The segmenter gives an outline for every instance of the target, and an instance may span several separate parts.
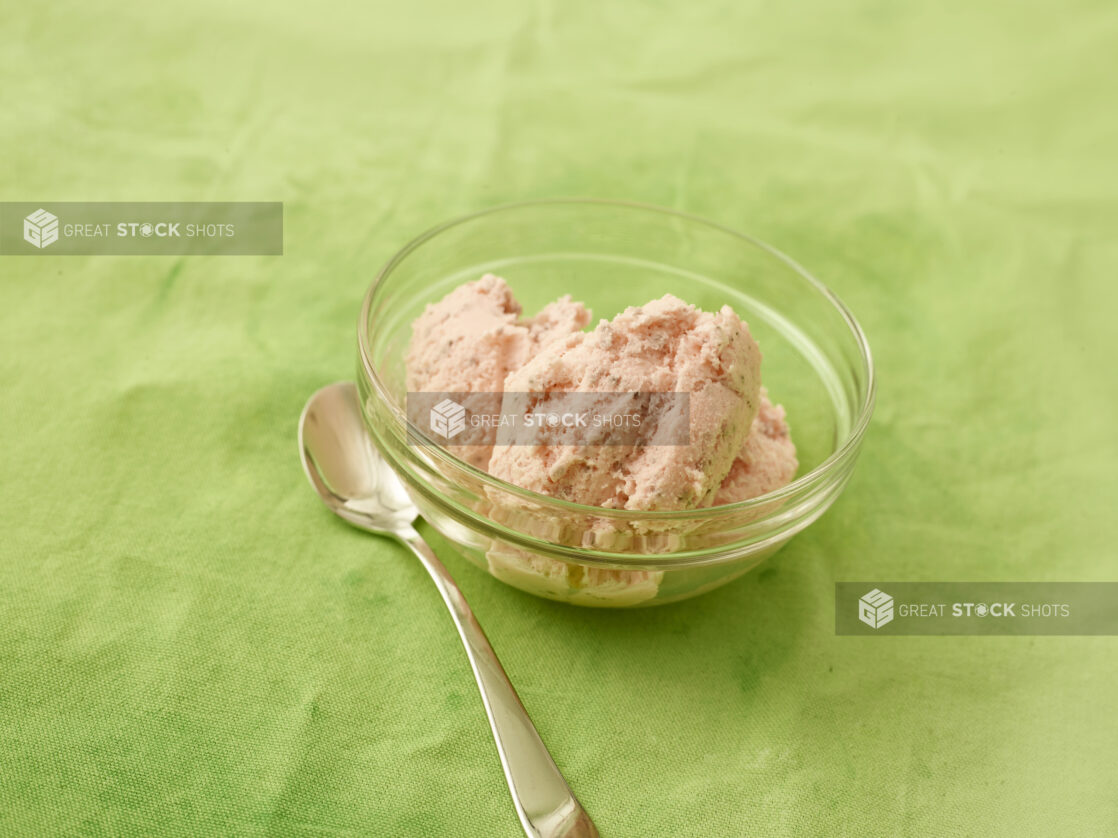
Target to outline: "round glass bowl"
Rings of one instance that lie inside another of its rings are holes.
[[[533,594],[581,605],[623,607],[676,601],[722,585],[756,566],[816,519],[833,503],[850,478],[874,404],[874,372],[863,330],[835,295],[789,258],[761,242],[700,219],[649,206],[604,201],[564,200],[531,202],[493,208],[437,227],[409,243],[384,266],[366,294],[359,324],[358,384],[364,418],[376,447],[402,479],[424,518],[475,564],[508,583]],[[763,353],[762,376],[772,401],[785,406],[800,463],[796,480],[780,490],[740,503],[680,512],[610,510],[566,502],[517,487],[470,466],[429,438],[430,431],[407,422],[404,360],[413,322],[427,304],[490,271],[505,278],[528,315],[567,293],[593,310],[593,322],[670,293],[709,312],[729,304],[748,324]]]

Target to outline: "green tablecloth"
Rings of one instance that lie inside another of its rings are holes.
[[[309,492],[296,458],[295,420],[309,392],[352,371],[357,306],[376,268],[409,237],[447,217],[509,200],[578,194],[672,205],[751,232],[792,254],[838,291],[863,321],[880,365],[879,405],[856,476],[834,509],[758,572],[703,598],[653,611],[600,613],[543,602],[502,586],[433,540],[472,603],[546,741],[605,836],[1118,835],[1118,640],[1111,638],[835,638],[832,599],[835,580],[1099,580],[1116,578],[1116,294],[1118,9],[1111,2],[939,4],[618,3],[293,5],[48,3],[12,5],[1,18],[3,200],[284,200],[287,248],[284,257],[0,257],[0,466],[0,835],[356,835],[511,836],[520,835],[475,688],[449,619],[420,567],[400,550],[335,521]]]

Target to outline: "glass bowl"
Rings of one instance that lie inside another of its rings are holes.
[[[593,200],[557,200],[505,205],[446,223],[417,237],[388,261],[367,291],[360,318],[357,380],[364,418],[376,447],[402,479],[423,517],[468,559],[501,580],[530,593],[573,604],[612,607],[646,606],[680,600],[716,588],[755,567],[827,510],[844,488],[853,470],[874,402],[874,372],[867,340],[853,316],[832,292],[785,255],[754,239],[700,219],[652,206]],[[593,309],[593,322],[670,293],[709,312],[729,304],[748,324],[763,353],[762,376],[772,401],[784,405],[801,465],[795,480],[784,488],[747,501],[687,511],[651,512],[606,509],[572,503],[526,490],[481,472],[428,438],[429,431],[407,421],[404,360],[414,320],[428,304],[489,271],[505,278],[528,315],[567,292]]]

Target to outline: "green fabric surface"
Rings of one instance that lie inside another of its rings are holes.
[[[358,304],[377,267],[414,234],[461,213],[516,199],[578,195],[632,199],[680,208],[754,234],[792,255],[841,294],[865,326],[879,366],[879,402],[856,475],[834,508],[759,570],[714,593],[660,610],[586,611],[525,596],[484,575],[425,529],[472,604],[551,751],[605,836],[1106,836],[1118,834],[1118,638],[834,637],[835,580],[1118,580],[1116,306],[1118,6],[1111,2],[932,4],[622,3],[386,4],[92,4],[55,0],[0,10],[2,200],[283,200],[287,250],[282,257],[0,257],[0,424],[0,836],[296,835],[515,836],[520,834],[471,673],[450,621],[422,569],[403,550],[336,521],[311,494],[295,454],[296,417],[313,389],[352,373]]]

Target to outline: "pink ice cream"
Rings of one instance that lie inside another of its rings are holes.
[[[742,501],[781,487],[793,478],[798,465],[782,407],[772,405],[760,383],[760,352],[745,323],[727,306],[711,315],[670,295],[624,312],[585,334],[590,312],[564,296],[531,318],[521,318],[522,309],[503,280],[489,273],[477,281],[459,287],[416,319],[407,358],[407,387],[410,392],[537,394],[544,401],[572,393],[608,399],[607,393],[688,393],[688,414],[660,411],[639,444],[602,446],[591,435],[570,440],[573,444],[494,446],[495,432],[472,429],[447,447],[472,464],[520,487],[587,505],[638,510],[680,510]],[[601,569],[557,561],[495,542],[487,554],[492,574],[524,590],[584,605],[635,604],[657,596],[663,572]],[[647,444],[682,428],[689,445]],[[499,520],[516,512],[496,506],[489,513]]]
[[[409,392],[466,392],[497,395],[503,391],[505,378],[551,342],[577,332],[589,322],[590,312],[581,304],[565,296],[547,305],[534,318],[520,319],[522,308],[503,279],[487,273],[480,280],[459,286],[438,303],[430,304],[413,324],[413,335],[406,358],[406,384]],[[473,429],[449,446],[455,454],[481,469],[487,469],[494,435],[493,431]],[[475,405],[480,412],[491,412],[493,397],[481,396]]]
[[[753,498],[787,485],[794,478],[798,465],[795,446],[792,442],[783,406],[773,404],[762,387],[760,408],[743,446],[713,499],[713,505],[727,504]]]
[[[589,322],[590,312],[581,304],[565,296],[546,306],[534,318],[520,319],[522,308],[503,279],[487,273],[479,280],[459,286],[438,303],[430,304],[413,324],[413,337],[406,357],[407,389],[412,392],[501,392],[507,375],[520,367],[543,347],[552,341],[579,331]]]
[[[542,346],[526,364],[506,377],[505,392],[657,393],[689,393],[688,415],[675,411],[648,419],[648,436],[635,445],[497,445],[488,466],[491,474],[525,488],[587,505],[640,510],[681,510],[709,504],[744,444],[760,404],[760,352],[747,327],[728,306],[711,315],[668,295],[640,307],[628,308],[611,321],[603,321],[590,333],[577,333]],[[671,424],[690,421],[690,445],[658,444],[657,436],[669,433]]]

